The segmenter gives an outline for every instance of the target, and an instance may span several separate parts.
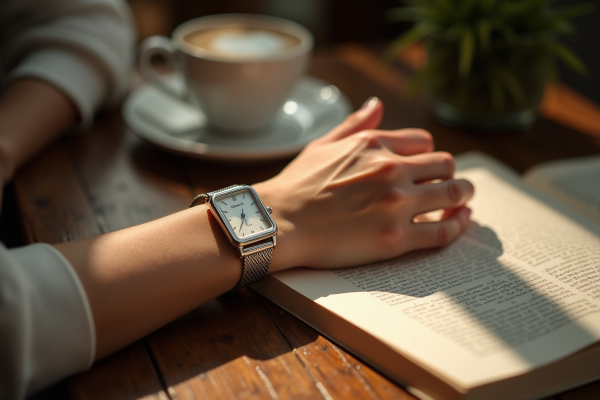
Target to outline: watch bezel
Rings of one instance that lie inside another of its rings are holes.
[[[257,192],[250,185],[241,185],[236,187],[226,189],[212,195],[207,203],[211,211],[223,229],[228,233],[228,237],[232,245],[236,246],[245,246],[259,242],[272,237],[277,233],[277,226]],[[243,192],[245,191],[250,191],[255,200],[257,206],[261,211],[269,220],[271,227],[265,230],[247,237],[248,238],[239,238],[231,228],[229,223],[224,222],[229,219],[223,214],[221,210],[216,204],[219,199],[230,196],[238,192]]]

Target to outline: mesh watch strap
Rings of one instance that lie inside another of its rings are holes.
[[[239,283],[231,290],[234,291],[242,287],[250,285],[263,279],[268,273],[272,255],[273,248],[272,246],[263,250],[247,255],[243,256],[243,262],[242,273]]]

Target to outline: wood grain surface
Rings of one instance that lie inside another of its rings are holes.
[[[274,304],[248,289],[222,296],[183,316],[139,341],[97,363],[88,371],[63,381],[71,399],[325,399],[415,399],[412,395]],[[162,152],[143,142],[126,129],[118,110],[99,115],[91,133],[65,137],[20,172],[14,181],[14,190],[27,242],[64,242],[120,229],[154,219],[185,208],[193,195],[237,183],[255,183],[276,175],[290,160],[283,160],[247,165],[237,165],[186,159]],[[521,172],[540,161],[600,152],[598,137],[594,135],[600,116],[597,106],[574,94],[563,104],[559,92],[550,92],[543,118],[529,131],[496,134],[464,131],[443,126],[431,118],[426,94],[407,101],[401,94],[412,72],[422,64],[423,55],[414,50],[396,63],[387,66],[381,65],[377,46],[348,44],[316,52],[310,73],[339,87],[357,109],[368,97],[377,96],[385,103],[386,111],[381,127],[385,129],[419,127],[432,131],[438,149],[458,153],[470,150],[485,151]],[[600,398],[600,382],[552,398],[572,400]],[[563,116],[567,102],[575,110],[585,110],[577,119]]]

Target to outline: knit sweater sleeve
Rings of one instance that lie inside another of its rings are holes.
[[[21,399],[65,377],[88,368],[92,364],[95,354],[95,328],[89,304],[82,285],[71,265],[59,252],[49,245],[37,244],[9,251],[0,243],[0,399]]]
[[[134,44],[134,29],[128,6],[120,0],[8,0],[1,6],[2,68],[6,73],[4,85],[21,77],[30,77],[47,81],[68,95],[79,110],[81,126],[87,127],[92,123],[94,113],[101,105],[117,101],[125,92],[129,86]]]

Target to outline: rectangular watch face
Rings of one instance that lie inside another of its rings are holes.
[[[248,188],[241,188],[231,192],[220,193],[214,196],[212,201],[213,205],[221,216],[222,222],[228,229],[239,241],[244,242],[250,239],[273,232],[274,228],[271,218],[261,201],[259,200],[254,191]]]

